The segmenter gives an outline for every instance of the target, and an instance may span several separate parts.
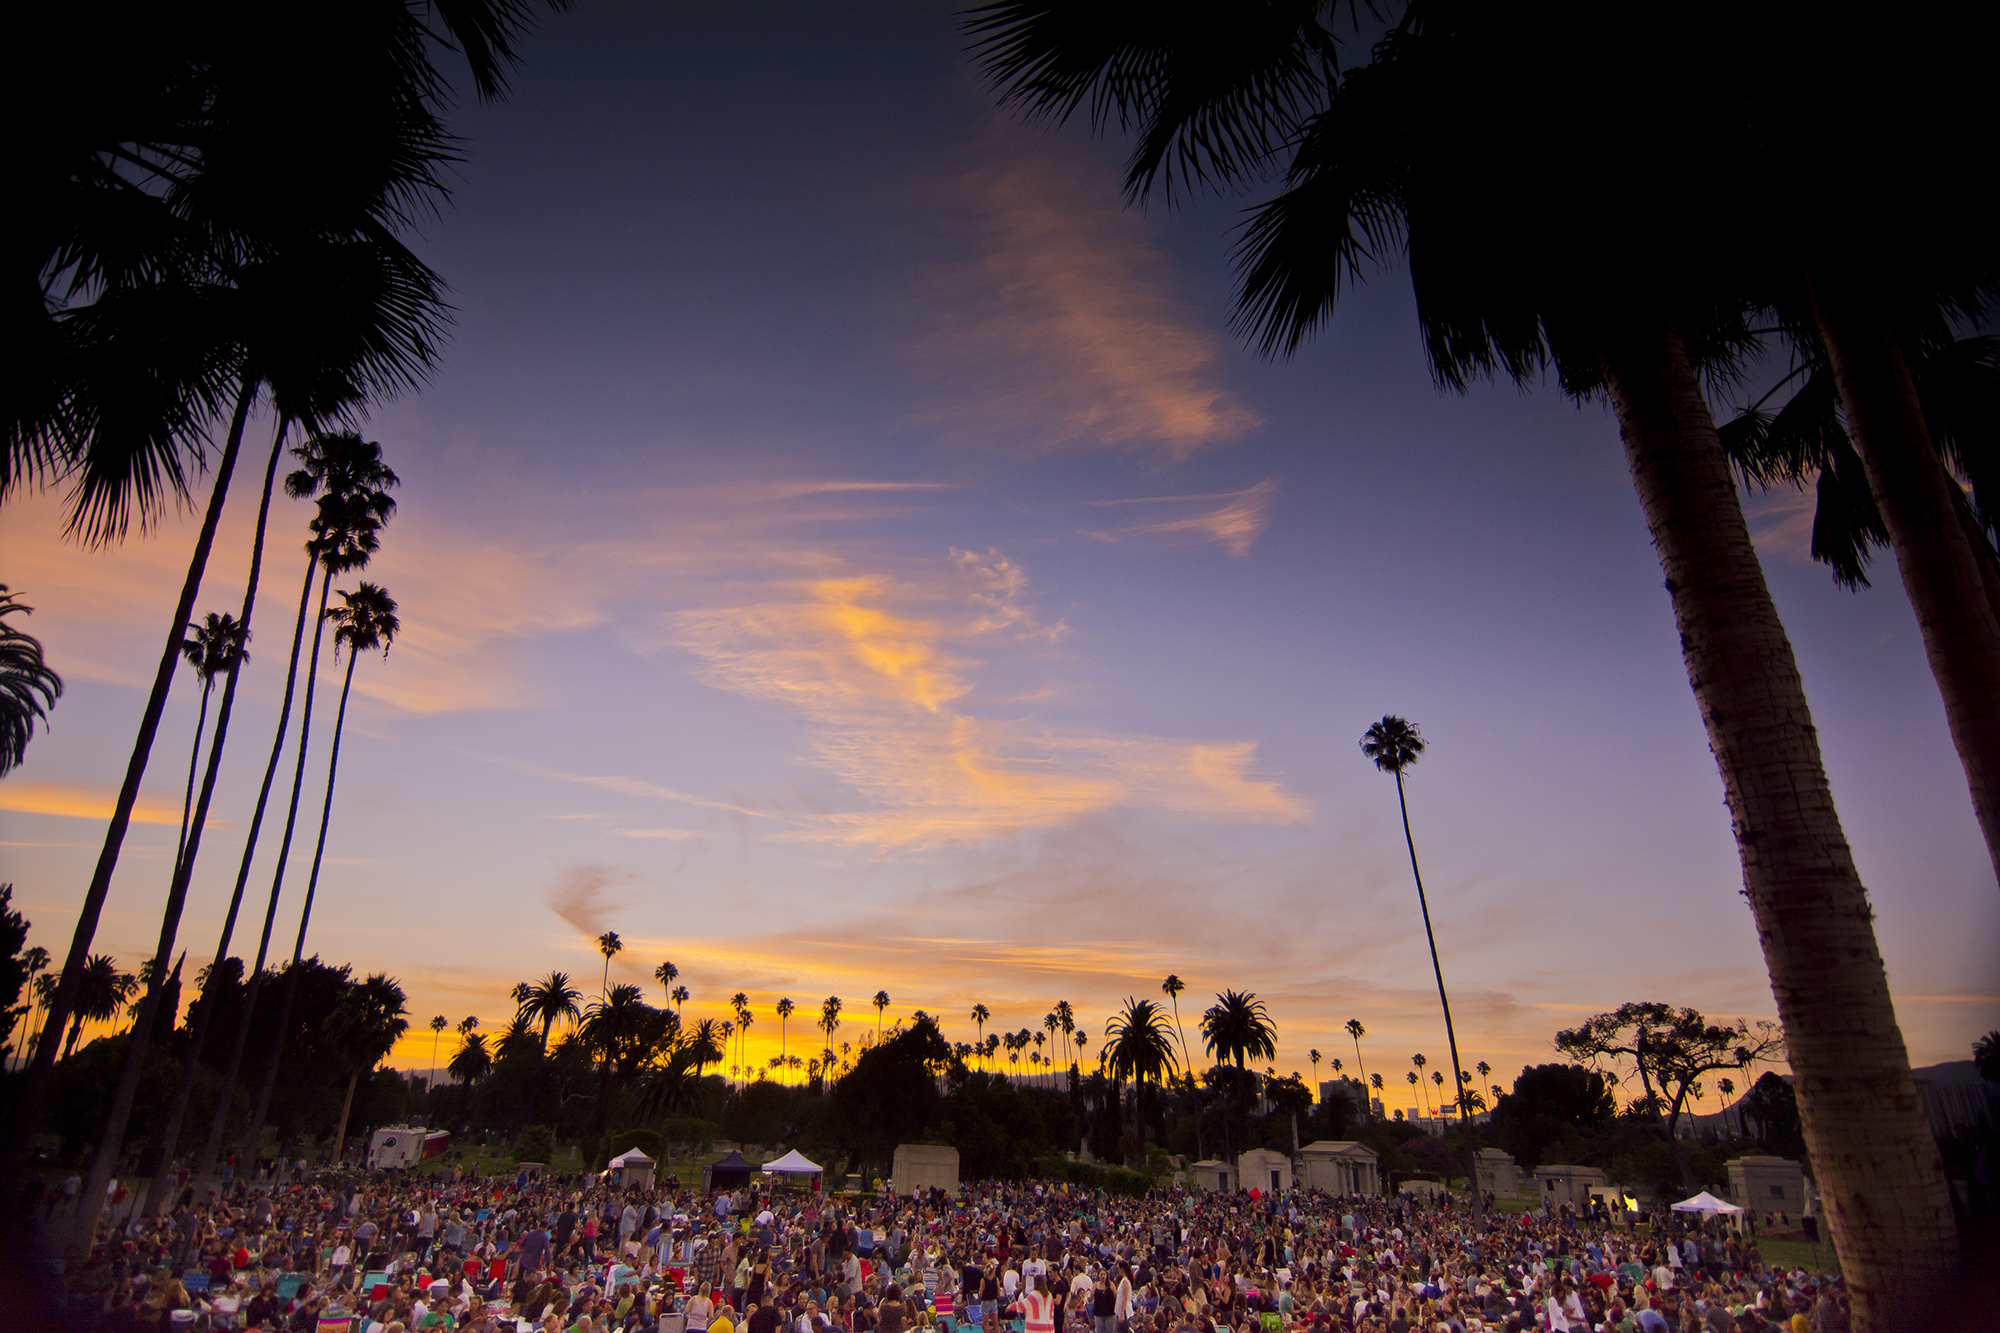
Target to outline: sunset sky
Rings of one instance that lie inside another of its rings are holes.
[[[1368,1067],[1399,1077],[1417,1050],[1444,1068],[1446,1048],[1391,781],[1360,756],[1361,731],[1390,711],[1420,722],[1432,748],[1409,778],[1411,813],[1466,1064],[1547,1061],[1556,1028],[1631,999],[1754,1019],[1774,1012],[1712,762],[1677,649],[1670,607],[1607,407],[1506,385],[1446,396],[1429,381],[1402,272],[1376,276],[1293,362],[1263,362],[1230,333],[1230,249],[1246,196],[1122,207],[1122,145],[1013,120],[977,82],[948,6],[590,6],[544,23],[505,103],[458,113],[468,152],[451,206],[414,243],[452,285],[458,324],[439,376],[367,421],[404,483],[370,577],[400,601],[405,631],[387,658],[360,662],[309,952],[402,981],[418,1028],[434,1013],[503,1025],[513,984],[561,967],[595,993],[603,929],[625,938],[611,978],[644,983],[669,958],[693,992],[689,1020],[751,995],[753,1055],[778,1052],[777,998],[794,998],[793,1052],[826,994],[845,998],[844,1039],[873,1026],[877,989],[970,1041],[975,1002],[1012,1031],[1068,998],[1096,1038],[1114,1005],[1179,973],[1188,1023],[1220,988],[1255,990],[1278,1024],[1280,1072],[1310,1071],[1308,1048],[1354,1062],[1342,1023],[1360,1018]],[[1858,596],[1806,560],[1811,497],[1788,491],[1747,500],[1767,572],[1801,661],[1841,815],[1861,864],[1913,1062],[1956,1060],[2000,1020],[2000,901],[1910,609],[1886,553]],[[56,495],[0,512],[0,578],[22,594],[68,692],[0,794],[0,858],[42,946],[65,951],[195,533],[194,513],[103,552],[63,543]],[[190,972],[212,956],[281,693],[308,506],[281,501],[223,781],[181,936]],[[157,930],[199,695],[182,675],[94,948],[136,968]],[[197,611],[236,610],[259,469],[242,467]],[[268,821],[235,950],[252,952],[277,841]],[[303,815],[277,932],[288,952],[315,825]],[[303,810],[317,812],[333,703],[323,689]],[[428,1031],[393,1062],[427,1066]]]

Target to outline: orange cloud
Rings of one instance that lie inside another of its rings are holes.
[[[1303,804],[1254,772],[1255,742],[1211,743],[1058,730],[979,706],[976,671],[992,658],[1035,651],[1063,628],[1041,624],[1026,601],[1027,575],[1003,556],[954,551],[951,566],[925,579],[851,574],[771,587],[769,599],[747,605],[689,612],[676,619],[678,644],[701,660],[700,678],[718,688],[794,709],[806,719],[806,744],[817,763],[862,800],[864,808],[802,817],[785,837],[890,847],[935,845],[976,840],[1123,805],[1240,821],[1296,821],[1307,814]]]
[[[24,813],[104,820],[109,820],[115,808],[117,792],[111,788],[54,782],[33,782],[13,781],[0,785],[0,809]],[[180,803],[142,794],[133,808],[131,822],[179,826],[182,816]],[[223,821],[211,819],[204,825],[208,828],[228,827]]]
[[[1116,184],[1103,172],[1057,156],[1045,137],[1035,137],[1031,151],[1002,146],[1004,131],[993,138],[993,162],[958,182],[959,235],[972,238],[973,254],[928,272],[919,297],[927,332],[914,354],[935,371],[935,386],[920,419],[949,434],[990,436],[1000,431],[1046,448],[1109,448],[1178,463],[1209,447],[1241,438],[1261,422],[1221,381],[1218,340],[1203,317],[1172,295],[1167,263],[1147,240],[1144,216],[1115,207]]]
[[[1195,512],[1176,517],[1143,522],[1110,529],[1089,531],[1085,534],[1108,542],[1144,537],[1217,542],[1239,557],[1247,554],[1253,541],[1268,527],[1269,511],[1277,493],[1276,483],[1268,479],[1241,491],[1199,496],[1155,497],[1107,502],[1112,505],[1204,506]]]

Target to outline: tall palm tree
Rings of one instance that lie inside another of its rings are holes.
[[[676,1006],[676,1012],[679,1013],[690,996],[689,988],[684,985],[678,985],[670,993],[670,998]]]
[[[295,499],[317,498],[319,503],[306,547],[306,564],[277,726],[250,822],[215,957],[227,956],[285,744],[315,573],[321,576],[319,616],[316,620],[305,707],[301,711],[299,753],[285,827],[254,964],[247,969],[248,985],[217,1105],[196,1169],[196,1180],[206,1180],[219,1154],[231,1100],[261,990],[296,817],[309,738],[311,705],[326,598],[333,574],[364,567],[375,545],[379,529],[394,513],[395,503],[389,493],[400,481],[383,461],[381,446],[350,431],[318,431],[292,451],[299,466],[286,476],[283,489]],[[192,1086],[193,1065],[203,1053],[212,1007],[205,998],[197,1007],[177,1110],[184,1107]],[[283,433],[282,426],[266,473],[258,536],[253,555],[253,583],[261,559],[264,515],[268,512]],[[161,1171],[146,1205],[150,1211],[160,1206],[179,1120],[170,1114]],[[232,673],[225,689],[218,731],[229,710],[236,675]]]
[[[357,985],[349,985],[327,1020],[327,1039],[341,1061],[349,1067],[350,1077],[330,1154],[330,1163],[339,1164],[355,1090],[361,1073],[373,1071],[408,1029],[405,996],[399,985],[384,974],[372,974]]]
[[[794,1002],[787,997],[780,999],[775,1007],[775,1011],[781,1022],[781,1057],[786,1049],[786,1028],[788,1019],[795,1010]]]
[[[22,603],[0,583],[0,777],[21,763],[37,721],[46,722],[48,711],[64,691],[60,677],[46,665],[40,641],[6,623],[5,617],[16,614],[32,614],[32,608]]]
[[[1360,1046],[1360,1039],[1367,1033],[1364,1025],[1357,1019],[1350,1019],[1344,1026],[1354,1043],[1357,1057],[1357,1067],[1364,1085],[1368,1084],[1369,1080]],[[1362,1109],[1364,1121],[1368,1118],[1369,1109],[1365,1104]]]
[[[1417,762],[1427,746],[1417,726],[1395,715],[1387,715],[1370,726],[1359,742],[1363,753],[1379,770],[1395,776],[1401,817],[1444,1019],[1453,1070],[1461,1068],[1447,994],[1407,812],[1404,778],[1405,771]],[[1456,1104],[1464,1135],[1464,1152],[1469,1182],[1474,1182],[1470,1192],[1474,1220],[1480,1219],[1483,1208],[1480,1190],[1476,1188],[1477,1174],[1472,1140],[1470,1114],[1461,1096]]]
[[[1321,1052],[1316,1048],[1311,1048],[1308,1053],[1308,1058],[1314,1070],[1313,1081],[1314,1081],[1313,1092],[1314,1100],[1319,1100],[1319,1081],[1317,1077],[1318,1069],[1323,1057]],[[1336,1061],[1336,1073],[1339,1068]]]
[[[341,590],[342,606],[324,614],[335,627],[335,660],[345,646],[348,656],[328,760],[328,775],[315,849],[279,1015],[278,1027],[252,1122],[252,1144],[258,1141],[282,1056],[285,1035],[294,1001],[329,826],[347,707],[355,668],[361,655],[379,648],[386,657],[400,628],[395,601],[377,585],[362,581],[353,593]],[[309,675],[308,701],[312,692]]]
[[[1181,1047],[1183,1065],[1192,1073],[1193,1067],[1178,1012],[1178,995],[1185,990],[1185,983],[1175,974],[1170,973],[1162,982],[1162,990],[1169,998],[1172,1004],[1175,1030]]]
[[[892,1001],[886,990],[878,990],[871,1002],[878,1011],[878,1023],[877,1038],[880,1040],[882,1019],[886,1009]]]
[[[1145,1154],[1144,1086],[1148,1078],[1161,1083],[1172,1077],[1178,1064],[1166,1018],[1154,1001],[1128,997],[1122,1010],[1107,1022],[1105,1056],[1114,1082],[1129,1078],[1135,1082],[1134,1106],[1139,1158],[1143,1163]]]
[[[1227,990],[1216,995],[1216,1003],[1206,1010],[1199,1025],[1207,1049],[1218,1062],[1233,1062],[1240,1076],[1248,1058],[1275,1059],[1275,1031],[1264,1005],[1254,994]],[[1229,1135],[1225,1132],[1226,1148]]]
[[[695,1053],[694,1075],[698,1078],[708,1064],[717,1063],[725,1058],[724,1048],[727,1038],[715,1019],[703,1019],[698,1024],[689,1040],[689,1049]]]
[[[820,1019],[818,1025],[825,1035],[827,1045],[831,1047],[833,1036],[840,1026],[842,1005],[841,997],[829,995],[822,1003]],[[833,1053],[829,1049],[828,1056]]]
[[[1074,1008],[1067,1000],[1059,1000],[1055,1006],[1054,1013],[1064,1033],[1066,1048],[1070,1039],[1076,1030]],[[1066,1050],[1065,1067],[1071,1063]]]
[[[615,931],[607,931],[598,937],[597,944],[605,960],[604,974],[601,983],[601,995],[608,998],[608,970],[610,962],[614,955],[621,951],[623,947],[622,941]]]
[[[493,1051],[496,1062],[535,1057],[540,1054],[540,1041],[532,1020],[518,1011],[495,1043]]]
[[[244,661],[248,658],[238,622],[232,614],[210,612],[201,623],[189,625],[190,637],[182,644],[182,656],[202,683],[197,726],[192,747],[184,800],[183,816],[176,851],[176,866],[182,861],[187,843],[189,818],[192,812],[201,746],[214,680],[234,668],[240,656]]]
[[[1422,1079],[1424,1070],[1428,1063],[1426,1058],[1420,1052],[1412,1056],[1412,1063],[1418,1076],[1418,1080]],[[1425,1098],[1424,1105],[1428,1111],[1428,1100]]]
[[[754,1022],[754,1013],[747,1003],[738,1017],[738,1045],[743,1064],[748,1069],[749,1061],[747,1049],[748,1033]]]
[[[433,1057],[429,1082],[427,1088],[434,1086],[437,1061],[437,1043],[441,1034],[449,1025],[449,1020],[442,1014],[433,1016],[428,1025],[433,1034]]]
[[[970,1012],[970,1018],[975,1022],[979,1037],[976,1046],[983,1047],[984,1041],[983,1024],[991,1018],[991,1011],[982,1003],[977,1003]]]
[[[655,969],[654,977],[661,984],[667,995],[668,999],[672,999],[674,983],[679,978],[679,969],[670,961],[664,961]]]
[[[1665,579],[1685,667],[1724,786],[1749,900],[1799,1083],[1806,1134],[1861,1325],[1937,1279],[1957,1260],[1947,1188],[1913,1084],[1863,886],[1835,809],[1797,663],[1762,572],[1701,384],[1754,339],[1744,307],[1770,303],[1758,288],[1830,277],[1845,310],[1814,312],[1830,343],[1858,342],[1856,369],[1919,471],[1930,467],[1884,325],[1883,287],[1801,261],[1802,243],[1860,262],[1915,262],[1922,288],[1962,256],[1972,211],[1950,207],[1884,213],[1907,189],[1866,190],[1884,203],[1850,211],[1828,201],[1824,156],[1798,175],[1800,214],[1752,215],[1733,200],[1766,189],[1660,190],[1685,144],[1783,136],[1802,106],[1842,103],[1838,153],[1906,124],[1954,123],[1934,106],[1981,83],[1939,67],[1990,43],[1929,44],[1884,78],[1872,35],[1825,31],[1813,40],[1849,44],[1825,60],[1787,9],[1743,15],[1758,39],[1721,41],[1633,6],[1539,11],[1428,0],[1412,6],[1362,65],[1344,69],[1316,5],[1190,24],[1180,10],[1137,10],[1097,25],[1053,0],[1021,0],[974,12],[989,73],[1011,99],[1059,117],[1091,98],[1098,119],[1142,128],[1127,183],[1140,196],[1161,176],[1233,185],[1288,158],[1284,192],[1254,212],[1241,251],[1240,325],[1271,354],[1289,354],[1330,315],[1344,284],[1399,253],[1407,257],[1434,378],[1450,389],[1499,373],[1526,384],[1551,370],[1566,393],[1608,398]],[[1567,122],[1569,152],[1526,164],[1464,132],[1502,109],[1511,124]],[[1828,243],[1827,227],[1846,229],[1857,244]],[[1865,84],[1871,95],[1844,100],[1834,89]],[[1981,290],[1962,267],[1950,280]]]

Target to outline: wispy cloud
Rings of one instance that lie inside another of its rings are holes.
[[[1252,821],[1301,820],[1306,807],[1256,770],[1254,741],[1209,742],[1091,733],[997,713],[980,689],[980,672],[1000,659],[1041,652],[1063,627],[1042,624],[1027,601],[1027,575],[1001,554],[954,551],[950,563],[921,578],[857,573],[772,587],[755,603],[687,612],[675,619],[676,642],[701,662],[699,675],[711,685],[796,711],[806,723],[804,739],[815,763],[860,800],[860,808],[801,816],[788,837],[889,847],[930,846],[983,839],[1126,804],[1206,818]]]
[[[0,809],[23,813],[103,820],[109,820],[115,808],[117,792],[112,788],[56,782],[11,781],[0,785]],[[141,793],[130,817],[133,823],[178,825],[181,818],[181,803]],[[206,828],[230,827],[226,821],[212,818],[205,823]]]
[[[611,927],[616,912],[630,902],[616,891],[636,882],[636,876],[628,869],[600,864],[578,864],[569,867],[544,890],[549,908],[585,937],[593,940]]]
[[[1111,449],[1173,463],[1245,435],[1261,422],[1222,381],[1218,339],[1207,319],[1174,295],[1169,265],[1148,241],[1144,216],[1118,208],[1116,179],[1071,157],[1046,137],[1014,138],[1001,130],[984,145],[987,164],[958,181],[958,197],[945,206],[959,216],[951,234],[970,238],[971,251],[927,269],[917,298],[926,335],[913,352],[934,377],[928,400],[918,415],[923,424],[953,436],[1011,439],[1017,447]]]
[[[1233,556],[1243,557],[1268,526],[1270,510],[1277,494],[1276,482],[1267,479],[1241,491],[1191,496],[1147,497],[1099,503],[1105,506],[1146,506],[1169,510],[1170,516],[1143,520],[1107,528],[1085,530],[1084,534],[1109,543],[1147,537],[1172,542],[1216,542],[1227,548]]]

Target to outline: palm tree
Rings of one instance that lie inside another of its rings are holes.
[[[1184,1065],[1192,1073],[1192,1061],[1188,1051],[1184,1033],[1178,1013],[1178,995],[1185,990],[1185,983],[1175,974],[1169,974],[1162,983],[1162,990],[1170,999],[1173,1009],[1175,1029],[1180,1043]]]
[[[747,1070],[750,1066],[747,1048],[747,1040],[749,1031],[754,1022],[754,1013],[747,1003],[738,1018],[738,1045],[743,1065]]]
[[[1425,1068],[1428,1062],[1420,1052],[1412,1056],[1412,1063],[1416,1071],[1419,1080],[1421,1080]],[[1426,1098],[1424,1104],[1428,1113],[1428,1102]]]
[[[697,1080],[707,1065],[718,1062],[724,1058],[724,1048],[728,1035],[715,1019],[703,1019],[698,1024],[688,1042],[689,1049],[693,1053],[694,1073]]]
[[[539,1055],[540,1043],[532,1021],[525,1015],[517,1011],[496,1042],[493,1051],[496,1063]]]
[[[1067,1000],[1059,1000],[1054,1009],[1054,1013],[1063,1031],[1066,1045],[1065,1066],[1068,1067],[1071,1062],[1068,1058],[1067,1044],[1076,1030],[1074,1008]]]
[[[597,944],[605,960],[605,966],[601,986],[601,995],[608,996],[608,972],[609,964],[613,956],[623,949],[622,941],[615,931],[607,931],[598,937]]]
[[[1434,378],[1450,389],[1501,372],[1524,383],[1552,369],[1567,393],[1608,397],[1665,578],[1685,667],[1725,789],[1748,897],[1808,1111],[1809,1143],[1860,1320],[1955,1261],[1948,1195],[1913,1084],[1863,886],[1835,809],[1797,663],[1767,587],[1700,382],[1754,337],[1741,314],[1763,286],[1831,278],[1841,311],[1815,310],[1830,346],[1866,341],[1854,365],[1878,398],[1915,471],[1930,468],[1886,327],[1883,295],[1900,289],[1801,263],[1801,243],[1866,264],[1876,255],[1956,263],[1958,208],[1917,209],[1921,222],[1883,214],[1907,189],[1868,190],[1882,205],[1844,210],[1826,202],[1827,161],[1788,177],[1812,203],[1745,245],[1731,191],[1660,191],[1661,157],[1634,147],[1712,142],[1795,123],[1797,107],[1825,103],[1848,132],[1823,136],[1842,151],[1895,125],[1953,123],[1933,105],[1980,82],[1939,73],[1940,46],[1902,65],[1924,83],[1886,77],[1872,46],[1821,59],[1787,18],[1757,29],[1768,44],[1698,42],[1627,6],[1577,12],[1428,4],[1405,15],[1363,66],[1343,71],[1314,5],[1246,31],[1183,22],[1178,11],[1135,11],[1128,27],[1076,23],[1066,4],[1026,0],[974,11],[988,72],[1013,100],[1060,117],[1091,97],[1098,120],[1142,127],[1127,183],[1142,196],[1159,176],[1234,184],[1289,156],[1286,191],[1257,210],[1244,236],[1239,320],[1268,352],[1290,354],[1331,312],[1343,284],[1399,251],[1407,256]],[[1560,164],[1501,160],[1464,132],[1502,108],[1513,123],[1543,123],[1587,104]],[[1911,508],[1939,535],[1958,526],[1921,498]],[[1907,243],[1912,226],[1945,232],[1953,244]],[[1688,99],[1691,77],[1726,95]],[[1845,100],[1831,89],[1866,84],[1872,95]],[[1846,228],[1853,244],[1827,242],[1826,227]]]
[[[405,996],[399,985],[384,974],[370,974],[361,984],[348,986],[327,1022],[327,1035],[330,1045],[350,1070],[350,1078],[331,1149],[330,1164],[339,1164],[355,1090],[361,1073],[373,1071],[408,1029]]]
[[[85,1022],[106,1022],[116,1017],[139,987],[137,975],[118,971],[115,960],[105,955],[92,955],[88,962],[83,985],[71,1009],[68,1037],[62,1048],[62,1057],[67,1060],[73,1053]]]
[[[1418,1073],[1414,1070],[1406,1071],[1406,1078],[1413,1088],[1420,1092],[1420,1101],[1422,1092],[1420,1077]]]
[[[823,1002],[818,1026],[824,1034],[828,1047],[831,1047],[833,1036],[840,1026],[840,1017],[842,1002],[839,996],[828,996]],[[826,1052],[826,1065],[831,1065],[833,1052],[829,1048]]]
[[[285,492],[295,498],[318,498],[318,508],[305,549],[307,557],[278,724],[253,811],[215,957],[227,957],[285,742],[315,573],[321,575],[319,616],[316,620],[305,707],[301,711],[299,754],[284,831],[254,964],[247,969],[248,985],[215,1114],[196,1171],[196,1180],[205,1180],[218,1156],[235,1085],[261,989],[296,818],[309,739],[311,706],[326,599],[333,574],[364,567],[376,546],[378,529],[394,514],[395,503],[389,493],[400,481],[383,461],[381,446],[350,431],[315,432],[292,452],[300,466],[284,479]],[[282,427],[267,470],[252,565],[252,591],[261,561],[264,516],[268,510],[284,433]],[[199,1060],[213,1007],[204,999],[197,1009],[188,1060]],[[218,718],[218,735],[227,721],[237,675],[230,674]],[[146,1206],[155,1210],[166,1178],[164,1169]],[[184,1070],[182,1085],[191,1092],[190,1070]],[[217,758],[212,747],[207,792]],[[171,1141],[161,1160],[171,1159]],[[250,605],[246,596],[245,628]]]
[[[1275,1059],[1275,1031],[1264,1005],[1253,994],[1227,990],[1217,995],[1215,1004],[1205,1012],[1199,1026],[1208,1050],[1217,1061],[1232,1061],[1240,1075],[1248,1058]],[[1230,1137],[1225,1133],[1225,1148]]]
[[[40,641],[4,622],[6,616],[33,611],[0,583],[0,777],[21,763],[37,720],[46,723],[47,713],[64,691],[60,677],[46,665]]]
[[[1386,1094],[1386,1088],[1382,1074],[1378,1072],[1372,1076],[1368,1076],[1370,1085],[1377,1094]]]
[[[1145,1159],[1145,1129],[1143,1093],[1147,1078],[1163,1083],[1173,1075],[1178,1065],[1166,1018],[1153,1001],[1128,997],[1121,1012],[1107,1021],[1105,1055],[1114,1082],[1129,1078],[1135,1081],[1134,1108],[1140,1161]]]
[[[732,1034],[739,1033],[748,1026],[744,1020],[749,1011],[749,1000],[746,992],[739,991],[730,998],[729,1003],[736,1020],[729,1028]],[[738,1044],[739,1055],[736,1064],[739,1068],[742,1062],[740,1038]]]
[[[176,852],[176,866],[183,858],[187,842],[189,818],[192,812],[202,738],[205,728],[209,703],[215,678],[233,669],[240,655],[244,661],[248,658],[238,622],[231,614],[210,612],[202,623],[189,625],[190,638],[183,642],[181,654],[202,684],[197,727],[192,748],[184,799],[183,817]]]
[[[886,990],[879,990],[871,1001],[878,1012],[878,1023],[877,1038],[880,1040],[882,1019],[884,1013],[891,1002],[890,998]]]
[[[1318,1089],[1319,1081],[1317,1077],[1318,1069],[1323,1057],[1320,1051],[1316,1048],[1311,1048],[1308,1053],[1308,1058],[1314,1069],[1314,1099],[1318,1100]],[[1338,1073],[1338,1061],[1335,1065],[1335,1072]]]
[[[680,1012],[686,1001],[690,996],[689,988],[684,985],[678,985],[670,993],[670,998],[675,1004],[677,1013]]]
[[[447,1070],[450,1075],[467,1087],[483,1077],[491,1070],[493,1061],[483,1035],[475,1032],[465,1032],[460,1047],[448,1063]]]
[[[971,1019],[975,1022],[979,1037],[974,1046],[983,1047],[984,1041],[983,1024],[991,1018],[991,1011],[982,1003],[977,1003],[970,1012]]]
[[[786,1050],[786,1032],[787,1020],[795,1010],[794,1002],[787,997],[780,999],[775,1008],[776,1015],[781,1019],[781,1057]]]
[[[433,1033],[433,1057],[430,1078],[427,1088],[434,1085],[437,1060],[437,1042],[441,1034],[449,1025],[449,1020],[443,1015],[435,1015],[430,1021],[428,1026]]]
[[[1360,1038],[1366,1034],[1366,1029],[1358,1019],[1350,1019],[1344,1026],[1354,1043],[1357,1056],[1357,1067],[1363,1081],[1366,1085],[1369,1081],[1360,1047]],[[1364,1121],[1368,1116],[1369,1110],[1365,1104],[1362,1109]],[[1380,1087],[1379,1081],[1374,1085]]]
[[[579,1000],[581,995],[571,984],[566,972],[553,971],[539,982],[531,983],[518,1011],[520,1015],[540,1024],[540,1047],[547,1054],[549,1036],[553,1026],[559,1020],[575,1023],[580,1017]]]
[[[670,961],[664,961],[655,969],[654,977],[662,986],[671,1001],[674,984],[680,974],[677,966]]]
[[[1453,1069],[1461,1068],[1455,1038],[1455,1031],[1409,823],[1403,773],[1418,760],[1426,747],[1418,727],[1395,715],[1386,715],[1368,728],[1360,742],[1362,752],[1380,770],[1395,775],[1401,816],[1441,1004]],[[1457,1109],[1465,1133],[1464,1148],[1469,1183],[1478,1181],[1469,1115],[1461,1097]],[[1477,1222],[1483,1210],[1480,1189],[1470,1189],[1473,1215]]]
[[[386,658],[401,627],[394,600],[380,587],[362,580],[354,592],[340,591],[343,605],[324,614],[327,621],[335,625],[335,662],[343,646],[349,651],[328,759],[328,774],[319,827],[290,968],[279,1012],[279,1024],[252,1122],[253,1134],[260,1135],[280,1062],[294,1000],[326,842],[338,770],[345,715],[356,665],[362,654],[380,648]],[[313,686],[309,674],[307,695],[308,707]],[[301,721],[302,751],[305,727]]]

